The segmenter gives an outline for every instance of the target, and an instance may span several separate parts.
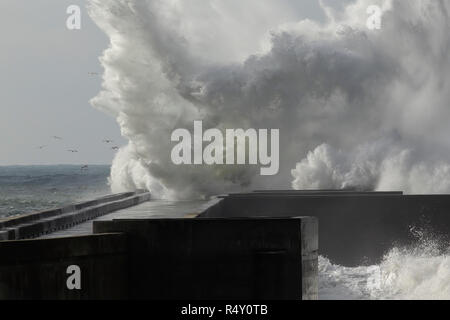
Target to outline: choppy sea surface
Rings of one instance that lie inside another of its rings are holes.
[[[93,165],[83,169],[77,165],[53,165],[51,166],[0,166],[0,218],[58,207],[76,202],[94,198],[111,193],[107,181],[110,171],[110,165]]]
[[[386,256],[380,264],[368,266],[346,267],[333,264],[327,259],[321,256],[319,258],[319,299],[324,300],[450,300],[450,253],[434,252],[429,248],[425,248],[409,250],[393,248]]]

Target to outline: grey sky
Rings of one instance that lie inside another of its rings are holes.
[[[109,164],[115,154],[110,145],[106,145],[101,141],[106,138],[113,139],[117,145],[126,145],[126,140],[121,137],[119,128],[114,119],[92,108],[88,101],[100,91],[101,76],[90,76],[88,72],[103,73],[98,58],[108,45],[108,40],[87,15],[84,0],[1,0],[0,5],[0,36],[1,40],[0,61],[0,165],[25,164],[65,164],[70,163]],[[66,8],[72,4],[80,5],[82,9],[82,29],[77,31],[66,30]],[[299,9],[299,17],[321,18],[321,13],[315,0],[295,0]],[[62,136],[63,140],[52,140],[53,135]],[[67,149],[77,149],[80,153],[68,153]],[[42,145],[48,145],[43,150],[37,148]]]

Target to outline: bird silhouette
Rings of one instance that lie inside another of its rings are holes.
[[[118,146],[114,146],[110,149],[114,150],[118,150],[120,148]]]
[[[109,139],[104,139],[103,142],[106,143],[111,143],[114,141]]]
[[[70,149],[66,151],[73,153],[78,153],[78,150],[72,149]]]

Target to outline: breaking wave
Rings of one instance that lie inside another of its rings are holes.
[[[337,11],[321,0],[321,5],[326,18],[324,22],[305,20],[296,15],[295,1],[245,1],[121,0],[113,1],[89,0],[89,14],[110,38],[110,45],[100,59],[104,68],[103,89],[91,102],[95,107],[114,116],[129,144],[118,153],[113,163],[111,185],[114,192],[146,187],[156,196],[183,198],[196,198],[218,193],[255,188],[342,188],[350,186],[362,189],[379,190],[400,189],[410,193],[438,193],[450,191],[450,126],[450,108],[450,65],[449,2],[441,0],[390,1],[374,0],[357,0]],[[280,170],[277,176],[261,177],[253,166],[176,166],[170,161],[171,133],[176,128],[191,128],[194,120],[202,120],[206,128],[280,128]],[[366,25],[367,7],[378,4],[383,10],[381,30],[369,30]]]
[[[450,300],[450,248],[448,242],[425,236],[420,232],[417,244],[408,248],[393,248],[385,255],[381,263],[377,265],[353,267],[345,267],[333,264],[325,257],[319,256],[319,298],[335,300],[374,299],[380,300],[384,299],[407,300]]]

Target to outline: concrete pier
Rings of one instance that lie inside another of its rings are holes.
[[[115,219],[165,219],[190,218],[195,217],[205,210],[205,205],[208,205],[208,201],[197,200],[191,201],[179,201],[153,200],[141,203],[134,206],[118,210],[89,220],[76,225],[70,228],[61,230],[40,236],[41,239],[70,236],[79,236],[93,234],[93,223],[96,221],[109,221]]]
[[[154,219],[99,221],[94,223],[95,235],[34,240],[0,241],[0,299],[190,299],[318,299],[318,262],[317,219],[305,217],[290,218],[212,219]],[[81,287],[74,291],[67,286],[68,268],[74,265],[80,268]]]
[[[27,214],[0,220],[0,240],[14,240],[35,238],[45,234],[48,234],[59,230],[68,229],[78,224],[118,210],[134,206],[140,203],[150,200],[150,193],[142,191],[131,192],[112,195],[60,208]]]
[[[400,192],[322,191],[266,191],[250,193],[223,195],[209,208],[199,216],[206,217],[287,217],[303,215],[317,217],[320,224],[319,234],[320,244],[319,254],[327,257],[334,263],[346,266],[354,266],[379,263],[385,253],[394,246],[408,246],[413,244],[417,241],[410,229],[422,229],[439,238],[448,239],[450,232],[450,195],[404,195]]]
[[[230,299],[282,299],[305,300],[318,298],[318,256],[317,219],[308,217],[287,218],[213,219],[159,219],[98,221],[94,223],[94,233],[124,233],[128,236],[129,270],[129,297],[133,299]]]
[[[447,212],[450,207],[450,195],[403,195],[401,191],[385,192],[374,192],[343,190],[260,190],[255,192],[239,193],[218,196],[208,201],[176,202],[153,201],[90,220],[69,229],[43,235],[45,237],[92,234],[92,221],[131,218],[145,219],[150,218],[179,218],[192,217],[229,218],[252,217],[280,217],[313,216],[319,219],[320,254],[327,257],[334,263],[346,266],[354,266],[379,263],[385,254],[393,247],[414,245],[417,241],[412,232],[413,228],[425,230],[439,238],[448,239],[450,232],[450,216]]]
[[[208,201],[179,202],[147,201],[151,195],[146,193],[124,194],[46,212],[0,221],[0,235],[4,238],[71,236],[66,238],[0,242],[0,257],[10,257],[0,262],[0,291],[4,297],[54,297],[66,299],[102,298],[197,299],[312,299],[317,298],[317,253],[327,257],[334,263],[346,266],[378,263],[386,252],[394,246],[407,246],[416,243],[411,228],[422,229],[444,239],[450,236],[450,195],[405,195],[401,192],[375,192],[328,190],[307,190],[303,191],[281,190],[260,190],[255,192],[216,196]],[[88,270],[102,270],[102,281],[120,277],[117,287],[108,287],[110,295],[103,296],[103,289],[91,278],[85,279],[90,292],[80,296],[61,292],[60,275],[53,279],[49,273],[59,273],[63,265],[80,262]],[[48,288],[38,282],[41,277],[49,283],[56,280],[52,294],[45,295],[38,288]],[[57,226],[66,227],[70,220],[79,227],[51,233]],[[108,271],[107,265],[111,262],[113,258],[119,269]],[[45,256],[44,247],[54,256]],[[31,258],[23,258],[29,253]],[[118,251],[110,250],[117,246]]]
[[[29,214],[0,221],[0,235],[5,241],[0,241],[0,299],[233,299],[318,299],[318,220],[310,217],[270,218],[198,218],[204,211],[212,212],[223,205],[223,198],[215,198],[209,201],[187,201],[174,203],[161,201],[148,202],[150,194],[142,192],[115,195],[73,205],[64,208]],[[80,290],[67,287],[68,268],[74,266],[80,269],[81,281]],[[26,240],[18,240],[24,238],[39,238]]]

